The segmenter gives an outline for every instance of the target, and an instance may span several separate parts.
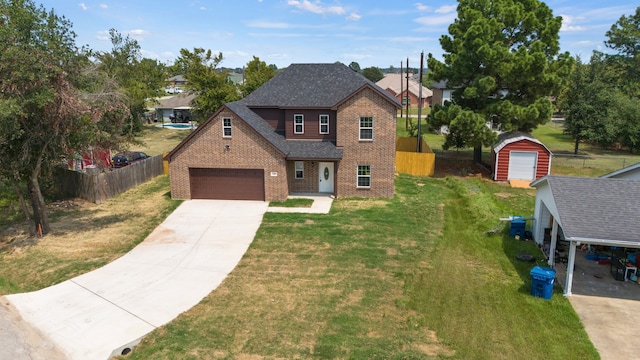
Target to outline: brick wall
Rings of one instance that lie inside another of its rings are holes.
[[[175,153],[170,163],[171,193],[173,199],[190,199],[189,168],[219,168],[264,169],[265,183],[265,197],[266,201],[275,200],[285,200],[289,192],[287,178],[287,163],[283,155],[241,120],[226,108],[223,108],[198,129],[193,138]],[[232,138],[222,138],[222,120],[225,116],[232,118]],[[225,145],[229,145],[229,149],[225,149]],[[271,176],[273,172],[276,176]]]
[[[396,107],[372,89],[365,88],[340,105],[337,112],[337,146],[343,148],[343,158],[336,168],[336,196],[345,197],[393,197],[394,193],[396,122]],[[374,116],[374,132],[372,141],[359,141],[359,121],[361,116]],[[367,189],[357,188],[357,165],[371,165],[371,187]]]
[[[318,161],[304,161],[304,179],[295,179],[295,161],[288,161],[287,170],[290,191],[293,193],[315,193],[319,191],[318,176]]]

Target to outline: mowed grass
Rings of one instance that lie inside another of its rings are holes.
[[[517,262],[514,256],[522,251],[541,256],[534,243],[514,240],[505,231],[489,236],[485,232],[496,227],[499,217],[515,214],[530,215],[535,194],[532,190],[514,189],[479,178],[448,177],[436,179],[400,175],[396,181],[396,196],[392,199],[337,199],[329,215],[267,213],[253,243],[239,264],[220,286],[199,304],[170,323],[147,336],[126,358],[134,359],[523,359],[575,358],[596,360],[598,356],[571,306],[558,288],[550,301],[531,296],[529,273],[534,264]]]
[[[52,203],[48,206],[52,229],[51,233],[43,237],[29,237],[26,223],[13,224],[13,230],[5,232],[4,236],[0,237],[0,295],[37,290],[50,286],[100,267],[114,260],[128,251],[144,239],[154,229],[179,205],[181,201],[171,200],[169,192],[169,177],[163,175],[126,192],[104,203],[98,205],[78,199]]]

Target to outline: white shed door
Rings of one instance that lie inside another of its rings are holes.
[[[534,180],[535,176],[537,159],[537,152],[511,151],[509,161],[508,180]]]

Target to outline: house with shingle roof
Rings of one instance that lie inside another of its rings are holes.
[[[542,245],[545,240],[545,229],[550,229],[550,238],[549,265],[553,267],[557,238],[560,230],[564,236],[564,240],[570,242],[567,269],[568,269],[564,292],[565,296],[570,296],[577,245],[592,245],[611,246],[623,248],[640,248],[640,183],[637,179],[597,178],[589,178],[548,175],[531,183],[531,186],[536,188],[536,194],[533,235],[537,244]]]
[[[325,193],[340,197],[392,197],[394,193],[396,114],[400,104],[394,97],[342,63],[328,64],[294,64],[281,71],[274,77],[242,100],[225,104],[211,116],[164,158],[169,162],[172,197],[178,199],[284,200],[294,193]]]
[[[409,76],[408,89],[406,74],[400,74],[390,73],[385,75],[383,79],[379,80],[376,84],[387,91],[405,106],[408,99],[410,106],[422,106],[423,108],[431,105],[432,91],[426,87],[421,85],[418,80],[416,80],[412,74]],[[420,93],[421,87],[422,89],[422,93]]]

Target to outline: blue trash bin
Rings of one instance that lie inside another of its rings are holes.
[[[526,220],[522,217],[515,217],[511,220],[510,235],[512,237],[516,237],[514,236],[518,235],[522,238],[524,235],[526,223]]]
[[[532,283],[532,295],[536,297],[541,297],[547,300],[551,299],[553,293],[553,289],[556,271],[553,269],[539,266],[535,266],[530,272]]]

